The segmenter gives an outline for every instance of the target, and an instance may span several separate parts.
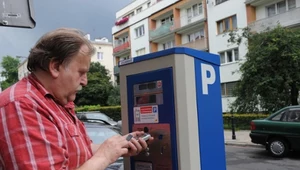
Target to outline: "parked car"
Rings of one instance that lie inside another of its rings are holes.
[[[114,126],[106,124],[107,123],[101,122],[97,122],[86,119],[87,120],[81,120],[85,125],[87,132],[87,133],[93,142],[93,143],[100,144],[104,142],[107,139],[115,135],[121,135],[121,133],[120,129]],[[105,169],[106,170],[124,170],[123,163],[123,157],[120,157],[118,160]]]
[[[88,111],[84,112],[77,112],[76,114],[79,119],[82,120],[97,121],[108,123],[109,125],[116,126],[118,125],[118,122],[117,122],[105,114],[98,111]]]
[[[300,105],[295,106],[291,106],[283,108],[272,114],[268,117],[264,119],[258,120],[251,120],[251,129],[250,136],[252,143],[264,145],[271,155],[275,157],[283,157],[287,155],[291,151],[300,151]]]

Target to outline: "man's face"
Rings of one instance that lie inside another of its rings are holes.
[[[86,46],[82,46],[79,52],[76,56],[72,57],[71,61],[66,65],[61,65],[60,64],[57,78],[53,81],[55,81],[55,85],[54,89],[55,89],[53,92],[56,99],[57,100],[63,105],[67,104],[69,102],[74,101],[76,97],[76,93],[80,90],[81,90],[82,86],[86,86],[88,81],[87,78],[87,73],[89,70],[91,59],[91,57],[86,55],[88,52],[88,47]]]

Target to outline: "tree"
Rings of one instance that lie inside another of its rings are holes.
[[[88,79],[88,85],[81,90],[77,95],[75,102],[75,104],[79,106],[86,105],[99,105],[103,106],[107,105],[107,101],[110,94],[110,92],[113,87],[110,81],[110,78],[108,74],[109,72],[106,68],[99,63],[97,62],[92,62],[90,66],[90,69],[87,75]]]
[[[19,59],[14,58],[10,56],[4,56],[2,59],[1,66],[3,67],[3,71],[1,72],[1,76],[4,77],[5,80],[2,82],[1,81],[1,86],[2,90],[6,89],[7,88],[18,81],[18,67],[20,63]]]
[[[120,88],[119,86],[114,86],[111,90],[109,98],[108,96],[108,100],[107,104],[110,106],[114,106],[119,105],[121,104],[120,99]]]
[[[262,111],[273,112],[283,107],[290,105],[298,105],[298,101],[300,80],[300,32],[298,29],[284,28],[279,25],[272,29],[266,29],[265,31],[258,33],[251,32],[249,28],[243,29],[241,36],[237,31],[229,33],[230,37],[229,42],[240,44],[243,38],[246,38],[248,47],[248,51],[243,62],[242,62],[239,70],[241,73],[241,78],[234,90],[234,95],[237,99],[232,103],[231,107],[234,111],[241,112],[251,112]]]

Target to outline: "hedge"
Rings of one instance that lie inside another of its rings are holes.
[[[121,106],[103,106],[105,107],[98,105],[92,105],[88,106],[84,106],[76,107],[75,110],[76,112],[89,111],[99,111],[106,114],[106,115],[110,117],[116,121],[121,120]],[[251,120],[258,119],[262,119],[267,117],[268,116],[270,115],[266,114],[261,114],[257,113],[249,114],[241,114],[236,113],[232,114],[234,115],[235,128],[238,130],[249,130],[250,128],[250,124]],[[227,129],[231,129],[232,123],[232,115],[228,113],[224,113],[226,114],[223,114],[223,118],[224,128]]]
[[[257,113],[249,114],[240,114],[234,113],[233,115],[235,128],[238,130],[250,130],[250,124],[251,120],[258,119],[263,119],[269,116],[269,114],[261,114]],[[232,127],[232,114],[223,114],[223,120],[224,128],[227,129],[231,129]]]

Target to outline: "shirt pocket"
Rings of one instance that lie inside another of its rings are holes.
[[[71,137],[79,137],[79,132],[77,128],[74,124],[66,124],[65,127],[66,130]]]

